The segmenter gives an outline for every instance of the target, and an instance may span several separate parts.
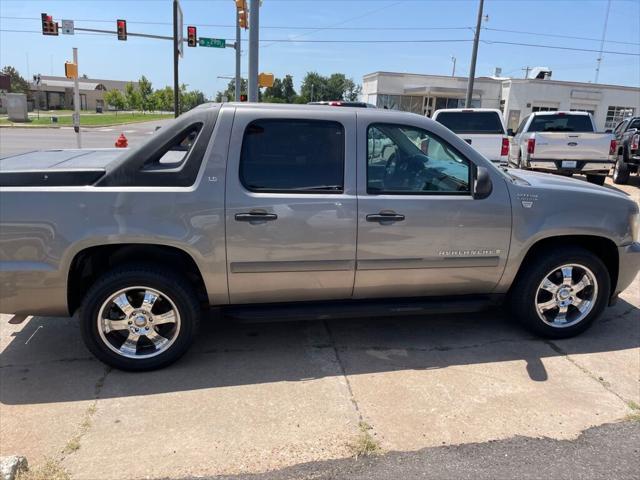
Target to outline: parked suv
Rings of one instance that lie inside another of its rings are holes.
[[[500,169],[443,125],[422,116],[388,110],[321,106],[223,103],[200,106],[172,121],[135,149],[53,150],[16,155],[0,160],[0,307],[7,313],[60,316],[77,314],[85,344],[99,359],[115,367],[132,370],[156,369],[180,358],[196,336],[202,312],[213,306],[254,317],[343,317],[358,312],[370,316],[462,310],[471,312],[507,301],[516,319],[536,333],[550,337],[568,337],[584,331],[631,283],[640,265],[637,204],[622,193],[571,179],[518,170]]]
[[[631,173],[638,173],[640,165],[640,117],[631,117],[618,124],[613,131],[615,137],[617,142],[617,152],[616,161],[613,172],[613,181],[617,184],[626,184]]]

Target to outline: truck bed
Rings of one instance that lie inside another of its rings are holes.
[[[80,186],[91,185],[103,177],[106,171],[106,166],[122,154],[124,150],[118,149],[96,149],[92,150],[84,149],[76,149],[72,150],[58,150],[36,151],[0,158],[0,186],[9,187],[54,186]]]

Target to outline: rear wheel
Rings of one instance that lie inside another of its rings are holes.
[[[163,367],[175,361],[185,353],[194,338],[199,322],[200,308],[198,300],[189,282],[174,273],[145,266],[131,266],[114,270],[97,281],[85,296],[80,312],[81,330],[84,342],[90,351],[104,363],[123,370],[149,370]]]
[[[606,179],[606,175],[592,175],[588,174],[586,175],[588,183],[592,183],[598,185],[604,185]]]
[[[580,248],[570,248],[562,247],[530,259],[520,274],[511,291],[511,306],[516,317],[525,327],[543,336],[554,338],[564,338],[573,336],[586,330],[602,312],[606,305],[610,292],[610,279],[607,269],[601,260],[591,252]]]
[[[628,164],[624,160],[623,155],[618,155],[617,160],[614,167],[612,178],[615,184],[625,184],[629,181],[630,171]]]

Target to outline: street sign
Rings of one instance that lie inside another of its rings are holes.
[[[224,39],[220,39],[204,37],[200,37],[199,40],[199,46],[204,47],[221,48],[225,48],[226,46],[226,40]]]
[[[183,13],[179,2],[177,2],[177,43],[178,51],[181,58],[183,57],[183,52],[184,48],[183,43],[184,38],[183,25]]]
[[[62,28],[62,33],[68,35],[74,35],[74,21],[72,20],[63,20],[65,19],[61,20]]]

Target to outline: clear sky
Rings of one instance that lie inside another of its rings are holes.
[[[261,37],[260,70],[280,76],[292,74],[297,86],[307,71],[313,70],[323,74],[342,72],[361,83],[364,74],[380,70],[432,74],[451,74],[453,55],[457,58],[456,74],[468,75],[478,0],[264,0],[261,10]],[[62,75],[64,61],[71,59],[73,46],[79,47],[80,73],[95,78],[135,80],[144,73],[156,88],[172,84],[172,57],[170,41],[130,37],[125,43],[111,35],[89,34],[52,37],[41,36],[40,13],[47,12],[57,20],[74,18],[76,27],[114,29],[117,17],[127,19],[129,32],[171,35],[172,0],[123,1],[56,1],[0,0],[0,65],[14,65],[25,76],[36,73]],[[483,23],[476,75],[492,75],[495,67],[501,67],[504,76],[522,77],[524,66],[549,66],[555,80],[594,81],[597,53],[493,43],[489,41],[550,45],[558,47],[599,50],[608,0],[485,0],[485,13],[489,19]],[[229,81],[216,77],[234,75],[234,49],[190,48],[186,47],[180,68],[181,81],[212,96]],[[199,36],[234,39],[235,8],[233,0],[181,0],[186,25],[197,25]],[[604,50],[640,54],[640,0],[612,0]],[[599,82],[640,87],[640,57],[604,53]],[[384,40],[388,43],[311,43],[328,40]],[[243,42],[242,72],[247,75],[247,42]],[[266,40],[288,40],[284,42],[270,42]],[[249,39],[246,30],[242,39]]]

